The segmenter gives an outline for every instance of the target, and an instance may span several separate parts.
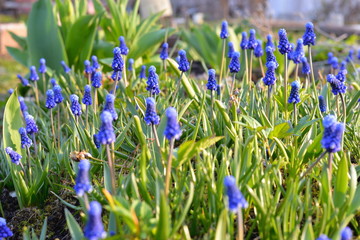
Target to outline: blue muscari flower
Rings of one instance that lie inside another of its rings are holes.
[[[228,29],[228,25],[227,21],[223,21],[221,27],[220,37],[221,39],[225,39],[229,37]]]
[[[115,47],[113,51],[114,56],[113,59],[112,64],[112,68],[114,71],[118,71],[122,72],[123,71],[124,63],[123,59],[121,55],[121,51],[119,47]]]
[[[128,65],[127,70],[129,71],[133,71],[133,69],[134,59],[132,58],[131,57],[128,61]]]
[[[9,227],[7,227],[6,222],[6,220],[4,218],[0,217],[0,239],[5,238],[11,237],[13,236],[13,232],[11,231]]]
[[[256,34],[255,30],[254,29],[250,29],[249,33],[249,37],[248,41],[247,48],[253,50],[255,49],[258,43],[257,43],[255,34]]]
[[[11,87],[8,91],[9,94],[11,95],[14,91],[13,87],[12,89]]]
[[[305,26],[305,32],[303,36],[303,45],[307,46],[314,45],[315,45],[316,40],[316,36],[314,32],[314,27],[312,22],[307,22]]]
[[[267,40],[266,47],[271,47],[274,52],[275,50],[275,46],[273,42],[272,35],[268,34],[267,36]]]
[[[280,53],[284,55],[286,53],[290,53],[292,49],[291,50],[291,45],[289,41],[288,42],[287,34],[285,29],[280,29],[278,33],[279,37],[279,43],[278,48]]]
[[[310,74],[311,71],[310,66],[308,62],[306,57],[304,55],[301,59],[302,65],[302,73],[305,74]]]
[[[148,71],[148,77],[146,90],[148,90],[149,91],[151,95],[159,94],[160,92],[158,80],[159,78],[157,74],[156,73],[156,68],[153,66],[151,66]]]
[[[294,43],[290,43],[290,51],[287,55],[287,57],[289,61],[292,60],[292,57],[295,51],[295,44]]]
[[[346,227],[343,229],[342,228],[341,235],[341,240],[351,240],[353,236],[353,234],[350,228],[348,226]]]
[[[92,71],[95,71],[99,69],[100,68],[97,57],[94,55],[91,57],[92,65]]]
[[[20,106],[20,108],[23,114],[25,112],[28,110],[26,103],[24,102],[24,98],[21,96],[19,96],[18,99]]]
[[[344,93],[343,94],[346,92],[346,88],[347,88],[344,83],[339,80],[332,74],[328,74],[327,76],[327,80],[330,84],[332,88],[332,92],[335,96],[336,95],[340,93]]]
[[[100,72],[93,72],[91,78],[92,86],[95,88],[100,88],[102,85],[102,73]]]
[[[333,69],[338,69],[339,66],[338,59],[337,57],[332,57],[331,60],[331,64]]]
[[[327,115],[323,120],[324,131],[322,140],[321,141],[322,146],[326,151],[330,153],[334,153],[340,151],[341,149],[341,145],[342,137],[345,127],[343,123],[339,123],[334,115]]]
[[[46,94],[47,96],[45,106],[46,108],[51,109],[55,107],[56,105],[55,99],[54,98],[54,94],[53,90],[49,89],[50,90],[47,90]]]
[[[38,68],[39,73],[44,74],[42,73],[46,73],[46,60],[43,58],[40,59],[40,63],[39,70]]]
[[[180,56],[177,56],[175,59],[175,60],[179,65],[180,60]]]
[[[162,60],[166,60],[168,57],[168,42],[167,44],[166,42],[162,44],[162,49],[160,55],[160,59]]]
[[[81,106],[79,102],[79,98],[76,94],[72,94],[71,96],[70,94],[70,104],[71,102],[70,108],[72,112],[75,116],[80,116],[82,113]]]
[[[93,141],[97,149],[99,149],[101,146],[101,144],[96,133],[95,135],[94,133],[93,137]]]
[[[297,44],[296,49],[295,49],[293,54],[292,55],[292,59],[295,64],[297,64],[301,63],[301,59],[304,55],[305,56],[303,48],[303,38],[302,40],[301,38],[297,40]]]
[[[330,240],[332,239],[328,238],[329,237],[324,234],[322,234],[315,240]]]
[[[146,77],[146,65],[142,65],[141,70],[139,76],[140,79],[145,79]]]
[[[332,64],[332,59],[334,56],[332,52],[328,52],[328,55],[327,64]]]
[[[21,147],[24,148],[29,148],[32,144],[32,140],[28,137],[27,132],[25,128],[22,127],[18,130],[20,135],[21,141]]]
[[[152,125],[150,124],[157,125],[158,125],[160,121],[160,117],[157,115],[156,110],[156,103],[154,98],[150,97],[146,99],[146,110],[144,118],[144,122],[145,121],[147,125]]]
[[[82,101],[82,103],[89,106],[90,105],[92,105],[92,98],[91,91],[91,87],[90,85],[86,85],[84,89],[84,95]]]
[[[221,92],[221,88],[219,84],[217,84],[216,89],[217,95],[219,96]]]
[[[23,77],[19,74],[18,73],[17,77],[21,82],[23,86],[28,86],[29,85],[29,81],[25,78]]]
[[[62,102],[64,98],[63,97],[62,92],[62,88],[58,85],[57,84],[53,87],[54,97],[55,103],[57,103],[58,104]]]
[[[292,103],[296,104],[300,102],[300,97],[299,93],[300,87],[300,83],[298,81],[294,81],[293,83],[292,81],[291,88],[292,86],[291,91],[288,99],[288,103]]]
[[[342,61],[340,66],[340,70],[346,70],[347,68],[347,62],[346,61]]]
[[[226,176],[224,179],[224,186],[225,184],[228,200],[228,206],[230,210],[230,211],[235,212],[237,211],[239,207],[242,208],[247,208],[248,206],[248,204],[246,200],[243,196],[241,192],[238,187],[237,187],[235,178],[232,176]]]
[[[65,73],[68,73],[72,70],[66,65],[65,61],[61,61],[61,64]]]
[[[211,91],[216,91],[217,89],[217,84],[216,80],[215,71],[214,69],[210,69],[208,72],[209,77],[208,78],[208,83],[206,85],[207,89]]]
[[[360,50],[359,48],[357,57],[360,61]]]
[[[111,74],[111,79],[114,81],[120,81],[122,78],[122,72],[120,71],[113,71],[112,76]]]
[[[346,69],[346,63],[344,60],[343,63],[341,65],[340,69],[337,74],[336,77],[338,80],[344,83],[346,79],[347,70]]]
[[[179,64],[178,69],[183,72],[187,72],[190,68],[190,65],[187,59],[186,55],[186,51],[184,50],[179,50],[178,54],[179,54],[180,59],[178,63]]]
[[[234,51],[235,51],[234,48],[234,47],[232,42],[228,42],[228,56],[227,54],[228,58],[231,58]]]
[[[113,128],[112,121],[113,123],[113,117],[111,113],[107,111],[103,111],[101,115],[100,116],[101,122],[102,122],[98,133],[97,136],[97,140],[103,145],[110,144],[114,142],[115,142],[115,134]]]
[[[11,160],[14,164],[18,165],[20,164],[20,160],[22,157],[20,154],[15,151],[10,147],[6,147],[5,150],[6,152],[9,156]]]
[[[255,57],[259,58],[260,57],[263,55],[263,51],[262,44],[260,40],[257,40],[257,45],[254,51],[254,53]]]
[[[242,32],[242,37],[240,45],[241,49],[243,50],[247,49],[248,45],[247,34],[246,32]]]
[[[30,69],[30,73],[29,80],[34,81],[38,81],[39,79],[39,77],[36,71],[36,70],[35,66],[31,66]]]
[[[50,82],[53,88],[56,84],[57,85],[56,79],[55,78],[52,78],[51,77]]]
[[[92,240],[96,240],[104,238],[106,235],[106,231],[105,233],[104,228],[101,217],[102,208],[99,202],[95,201],[91,201],[93,202],[90,202],[90,207],[88,213],[88,217],[86,225],[84,231],[84,235],[87,239]]]
[[[114,122],[118,117],[118,115],[116,111],[114,106],[115,96],[113,94],[109,93],[109,95],[108,93],[105,100],[104,109],[102,110],[110,112],[111,114]]]
[[[175,139],[179,139],[182,133],[180,126],[178,122],[177,116],[177,112],[175,108],[171,107],[170,107],[166,109],[167,123],[164,133],[165,137],[169,140]]]
[[[346,62],[348,63],[352,61],[353,61],[353,57],[354,51],[353,49],[350,49],[348,56],[346,58]]]
[[[87,192],[91,192],[92,190],[92,186],[90,180],[89,174],[90,166],[90,162],[86,159],[82,159],[78,165],[78,170],[76,179],[76,183],[74,187],[74,189],[76,193],[76,195],[81,197]]]
[[[267,66],[267,70],[263,79],[264,84],[268,86],[274,85],[276,80],[275,70],[276,68],[276,63],[273,61],[269,61],[271,62],[268,62],[266,66]],[[267,48],[269,48],[268,46]]]
[[[266,67],[268,67],[268,65],[270,62],[274,62],[275,63],[275,67],[276,69],[279,65],[274,54],[274,52],[273,48],[272,48],[269,46],[267,46],[266,49]]]
[[[229,68],[231,73],[236,73],[240,71],[240,53],[235,51],[233,54],[229,64]]]
[[[121,55],[127,55],[129,51],[129,49],[126,45],[125,40],[123,36],[120,36],[119,39],[120,43],[119,47],[120,49]]]
[[[319,101],[319,107],[321,112],[324,113],[326,112],[327,108],[325,100],[323,96],[321,95],[318,97]]]
[[[38,127],[35,121],[33,116],[27,113],[25,114],[24,114],[26,126],[26,130],[28,134],[33,134],[38,132]]]
[[[84,63],[85,68],[84,71],[86,74],[91,74],[93,72],[93,68],[92,70],[91,64],[89,60],[85,60]]]

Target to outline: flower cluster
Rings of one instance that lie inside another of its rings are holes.
[[[170,107],[166,109],[167,123],[164,133],[165,137],[169,140],[175,139],[179,139],[182,133],[180,126],[177,119],[177,112],[175,108],[171,107]]]
[[[299,96],[300,83],[298,81],[294,81],[293,83],[292,81],[291,88],[292,86],[291,91],[288,99],[288,103],[292,103],[296,104],[300,102],[300,94]]]
[[[153,66],[151,66],[148,71],[148,77],[146,90],[150,92],[151,95],[159,94],[160,92],[158,80],[159,78],[156,72],[156,68]]]
[[[32,140],[28,137],[27,132],[25,128],[21,127],[19,130],[19,132],[21,140],[21,147],[24,148],[29,148],[32,144]]]
[[[223,21],[221,27],[220,37],[221,39],[225,39],[229,37],[228,29],[228,25],[227,21]]]
[[[303,44],[306,46],[315,45],[316,40],[316,36],[314,32],[314,27],[312,23],[311,22],[307,22],[305,26],[305,32],[303,36]]]
[[[83,104],[88,105],[92,105],[91,87],[90,85],[86,85],[84,89],[84,95],[82,101]]]
[[[20,163],[20,161],[22,157],[20,154],[15,151],[10,147],[6,147],[5,150],[5,151],[9,156],[11,160],[14,164],[19,165]]]
[[[325,100],[323,96],[321,95],[318,97],[319,101],[319,106],[320,110],[322,113],[326,112],[327,108]]]
[[[89,176],[90,164],[90,162],[86,159],[82,159],[78,165],[78,170],[76,179],[76,183],[74,187],[74,189],[77,195],[79,196],[83,196],[85,194],[83,193],[90,192],[92,189],[92,187]]]
[[[331,90],[334,95],[338,95],[340,93],[344,94],[345,93],[347,88],[344,83],[339,80],[332,74],[328,74],[327,77],[327,81],[330,83],[332,90]]]
[[[251,29],[249,32],[249,37],[248,41],[247,48],[248,49],[254,50],[258,44],[256,40],[256,36],[255,35],[256,33],[254,29]]]
[[[232,42],[229,42],[228,45],[228,52],[227,57],[230,58],[231,58],[233,53],[235,50],[234,51],[234,46]]]
[[[47,89],[46,96],[47,96],[45,106],[46,108],[51,109],[55,107],[56,105],[55,99],[54,96],[54,91],[50,89],[48,91]]]
[[[10,229],[6,224],[6,220],[4,218],[0,217],[0,237],[1,239],[11,237],[13,236],[13,232]]]
[[[157,125],[160,123],[160,117],[157,115],[156,110],[156,106],[155,99],[151,97],[150,97],[146,99],[146,110],[144,119],[147,125],[152,125],[150,124]]]
[[[228,200],[228,206],[230,210],[230,211],[235,212],[240,208],[247,208],[248,206],[248,204],[246,200],[236,185],[236,181],[234,177],[232,176],[226,176],[224,180],[224,186],[225,184]]]
[[[179,50],[179,52],[178,53],[180,58],[178,64],[179,64],[178,69],[182,72],[186,72],[190,69],[190,65],[187,59],[186,55],[186,51],[184,50]]]
[[[79,102],[79,97],[77,95],[73,94],[70,97],[70,108],[72,112],[75,116],[80,116],[82,113],[81,106]]]
[[[330,153],[334,153],[340,151],[341,149],[342,134],[344,133],[345,127],[343,123],[339,123],[334,115],[327,115],[323,120],[324,131],[322,140],[321,141],[322,146],[326,151]]]
[[[115,135],[112,124],[113,120],[113,117],[111,113],[107,111],[103,111],[101,115],[100,116],[101,122],[102,122],[98,133],[96,136],[97,141],[103,145],[110,144],[114,142],[115,142]]]
[[[230,61],[229,65],[230,73],[236,73],[240,71],[240,53],[238,52],[234,52]]]
[[[276,80],[275,70],[276,68],[276,63],[273,61],[269,61],[271,62],[268,62],[266,66],[267,66],[267,70],[263,79],[264,84],[268,86],[274,85]],[[268,46],[267,48],[269,48]]]
[[[162,60],[166,60],[168,57],[168,43],[164,42],[166,43],[163,43],[162,48],[160,55],[160,59]]]
[[[241,49],[243,50],[247,49],[248,43],[247,37],[247,33],[246,32],[242,32],[242,37],[240,45]]]
[[[115,98],[115,96],[114,95],[109,93],[106,97],[104,106],[103,110],[109,112],[111,114],[113,121],[117,120],[118,116],[117,112],[116,112],[114,104]]]
[[[208,72],[208,83],[206,85],[207,89],[211,91],[216,91],[217,87],[216,77],[215,75],[215,71],[214,69],[210,69]]]
[[[291,52],[292,48],[292,47],[289,41],[288,42],[287,34],[285,29],[280,29],[278,33],[279,37],[279,43],[278,48],[280,53],[284,55],[284,54],[289,53]]]

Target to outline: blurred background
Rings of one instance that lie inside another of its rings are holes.
[[[360,31],[360,0],[248,0],[141,0],[140,3],[139,13],[142,18],[148,17],[155,13],[163,11],[161,23],[166,26],[175,28],[181,26],[190,27],[188,26],[200,25],[205,22],[211,25],[218,25],[220,20],[226,19],[234,26],[244,24],[248,26],[254,27],[265,34],[270,33],[276,34],[278,28],[285,28],[289,31],[303,30],[304,24],[308,21],[313,21],[316,27],[316,31],[329,38],[337,39],[345,39],[353,35],[359,35]],[[17,63],[10,55],[6,47],[18,48],[18,42],[10,35],[13,33],[20,37],[26,37],[26,22],[33,4],[37,0],[0,0],[0,93],[4,93],[9,87],[15,87],[16,77],[16,73],[23,73],[27,72],[27,68]],[[108,1],[97,0],[95,1],[89,0],[87,4],[87,14],[95,14],[94,2],[99,2],[107,8]],[[129,0],[126,6],[126,10],[130,11],[134,8],[135,0]],[[66,2],[71,0],[57,0],[52,2],[54,6],[60,2]],[[78,0],[72,0],[75,5]]]

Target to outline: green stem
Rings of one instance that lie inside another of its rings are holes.
[[[243,240],[244,238],[243,220],[242,214],[242,210],[239,206],[238,209],[238,217],[237,215],[238,219],[238,240]]]
[[[116,186],[115,173],[115,169],[114,169],[112,156],[110,150],[110,145],[108,144],[106,144],[106,148],[108,163],[110,171],[111,185],[112,191],[112,195],[116,195]]]
[[[220,71],[219,79],[219,83],[223,82],[222,81],[223,68],[224,62],[225,57],[226,39],[223,39],[222,52],[221,66]],[[227,85],[227,81],[225,81],[226,87]]]
[[[252,65],[253,59],[252,61],[253,57],[253,50],[250,50],[250,59],[249,74],[249,83],[251,87],[252,77]]]
[[[301,175],[300,180],[304,178],[312,169],[314,166],[318,164],[318,163],[324,156],[327,152],[325,152],[327,151],[323,152],[311,166],[306,170],[304,174]]]
[[[249,85],[249,81],[248,70],[249,72],[248,65],[247,50],[245,49],[243,50],[245,54],[245,66],[246,70],[245,68],[246,80],[246,84]]]
[[[157,133],[156,128],[154,124],[151,124],[152,129],[154,136],[157,146],[159,149],[160,151],[161,147],[160,149],[160,143],[159,138]]]
[[[170,148],[168,157],[166,170],[165,183],[165,195],[168,196],[170,184],[171,175],[172,159],[173,155],[174,143],[175,139],[173,137],[170,141]]]
[[[311,45],[308,45],[309,60],[310,62],[311,74],[312,84],[314,89],[315,95],[315,106],[319,114],[318,106],[317,108],[319,101],[318,103],[319,99],[318,101],[318,95],[316,85],[314,74],[312,58],[311,47]]]

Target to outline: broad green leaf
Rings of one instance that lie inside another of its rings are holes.
[[[226,235],[227,219],[227,212],[225,208],[221,213],[217,224],[215,236],[215,240],[222,240],[226,239]]]
[[[345,202],[346,194],[348,187],[349,178],[348,177],[348,167],[347,160],[345,156],[343,156],[340,161],[339,164],[335,182],[334,195],[334,203],[335,207],[340,208],[343,204]]]
[[[290,131],[289,133],[290,127],[290,126],[288,122],[284,122],[284,123],[279,124],[275,126],[273,130],[270,132],[269,137],[270,139],[279,138],[283,138],[291,135]]]
[[[160,212],[158,222],[156,229],[156,239],[161,240],[166,240],[169,238],[169,234],[171,230],[170,210],[169,207],[167,200],[167,199],[164,192],[161,192],[160,199]]]
[[[81,228],[73,216],[68,210],[69,209],[65,209],[65,214],[67,225],[69,229],[70,234],[72,238],[72,239],[79,240],[84,238],[83,233]]]
[[[29,60],[28,52],[21,50],[17,48],[11,47],[6,47],[6,48],[8,52],[16,61],[25,66],[28,67],[28,58]]]

